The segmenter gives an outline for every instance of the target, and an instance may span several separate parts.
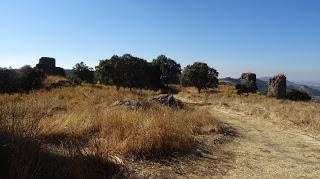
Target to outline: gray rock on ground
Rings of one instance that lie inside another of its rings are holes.
[[[163,105],[168,106],[174,108],[181,108],[183,107],[183,103],[181,101],[174,98],[173,95],[165,94],[167,95],[160,95],[152,98],[152,101],[155,101]]]
[[[137,108],[141,107],[141,103],[139,101],[127,100],[119,100],[115,101],[112,105],[113,106],[122,106],[132,110],[139,109]]]
[[[273,77],[269,80],[268,87],[268,95],[274,97],[279,98],[277,99],[282,99],[286,98],[286,76],[282,74],[280,74]]]

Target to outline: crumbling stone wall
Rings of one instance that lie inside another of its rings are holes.
[[[268,87],[268,95],[271,96],[275,97],[279,99],[286,98],[286,76],[282,74],[280,74],[273,77],[269,80]]]
[[[257,92],[256,75],[257,74],[251,73],[243,73],[240,78],[240,84],[237,85],[236,88],[238,90],[238,94],[245,93],[253,93]]]
[[[63,69],[64,68],[56,67],[56,60],[54,58],[48,57],[41,57],[38,64],[35,66],[40,69],[47,75],[51,75],[66,76],[65,70]]]

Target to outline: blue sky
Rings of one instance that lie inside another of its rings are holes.
[[[57,58],[57,65],[66,68],[70,68],[76,63],[82,61],[93,67],[98,64],[99,59],[109,58],[114,54],[120,54],[129,53],[150,60],[161,54],[164,54],[176,60],[184,66],[195,61],[203,61],[216,68],[220,73],[222,77],[228,76],[239,77],[241,73],[249,71],[254,72],[259,76],[269,76],[280,72],[284,73],[292,80],[307,80],[320,81],[320,1],[315,0],[175,0],[35,0],[1,0],[0,5],[0,67],[19,67],[25,64],[35,65],[41,56],[48,56]]]

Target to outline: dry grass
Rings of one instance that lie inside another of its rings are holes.
[[[187,110],[176,110],[150,102],[144,102],[142,108],[134,111],[125,108],[110,106],[116,99],[124,99],[144,101],[157,93],[152,91],[142,90],[124,90],[116,91],[115,87],[105,86],[78,86],[47,91],[43,90],[28,94],[0,95],[0,130],[2,138],[6,138],[21,155],[15,154],[22,163],[10,165],[13,169],[23,165],[31,166],[36,165],[44,157],[38,157],[45,155],[55,159],[54,164],[61,165],[66,157],[72,161],[65,165],[77,168],[74,173],[63,176],[54,176],[54,178],[81,177],[81,169],[96,170],[103,169],[104,162],[111,166],[111,172],[117,172],[121,170],[111,163],[116,158],[116,163],[121,163],[118,158],[137,157],[155,158],[177,154],[185,154],[193,151],[198,145],[196,136],[200,134],[215,134],[219,132],[219,122],[205,111]],[[45,168],[40,168],[38,172],[30,169],[22,171],[16,171],[10,176],[44,176],[43,172],[49,168],[47,163]],[[32,155],[29,145],[37,151],[37,155]],[[20,145],[21,141],[28,141],[26,145]],[[100,161],[97,165],[93,160]],[[56,77],[48,80],[55,81]],[[89,167],[91,162],[95,163]],[[39,165],[44,165],[41,161]]]
[[[44,80],[44,84],[45,86],[49,84],[55,83],[61,81],[65,80],[67,79],[61,76],[46,76],[48,77]]]
[[[227,109],[255,117],[262,118],[266,120],[270,120],[276,123],[281,123],[285,125],[292,124],[310,132],[320,133],[320,104],[307,102],[297,102],[286,100],[280,100],[262,95],[259,94],[237,95],[234,86],[222,85],[219,88],[213,91],[205,91],[201,94],[196,93],[195,89],[191,88],[184,88],[180,94],[179,92],[179,96],[197,101],[204,103],[209,103],[219,107]]]

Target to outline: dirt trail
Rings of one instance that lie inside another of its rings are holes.
[[[229,110],[222,107],[208,104],[201,107],[206,108],[221,120],[236,129],[239,134],[233,141],[225,146],[223,150],[228,153],[233,153],[235,157],[235,160],[229,170],[221,176],[207,176],[207,178],[320,178],[320,139],[310,135],[298,129],[289,126],[285,128],[285,127],[260,118],[255,118],[249,117],[241,113]],[[182,100],[186,102],[198,104],[197,103],[180,98]]]

